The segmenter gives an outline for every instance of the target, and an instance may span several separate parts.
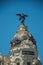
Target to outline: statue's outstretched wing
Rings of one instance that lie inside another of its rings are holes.
[[[21,16],[21,14],[16,14],[17,16]]]
[[[28,17],[28,15],[23,15],[26,17]]]

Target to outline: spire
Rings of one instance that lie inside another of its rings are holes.
[[[24,22],[25,18],[29,15],[21,14],[17,14],[15,15],[19,16],[19,20],[21,20],[21,24],[25,25],[24,24]]]

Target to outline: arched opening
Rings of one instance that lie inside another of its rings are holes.
[[[16,57],[14,61],[15,65],[23,65],[23,61],[21,57],[16,58],[18,57]]]

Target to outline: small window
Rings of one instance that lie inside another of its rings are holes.
[[[30,62],[27,62],[27,65],[30,65]]]
[[[17,61],[17,65],[20,65],[19,61],[18,63]]]
[[[27,36],[22,36],[23,41],[24,40],[27,40]]]

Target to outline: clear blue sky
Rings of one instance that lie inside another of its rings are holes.
[[[28,17],[27,17],[25,21],[25,25],[29,26],[28,27],[28,32],[29,30],[31,34],[32,32],[32,34],[36,40],[37,47],[39,56],[41,60],[42,64],[43,62],[43,2],[41,1],[36,1],[22,0],[1,0],[3,1],[0,0],[0,52],[3,54],[9,54],[9,51],[10,47],[9,49],[10,45],[10,41],[15,33],[16,33],[18,26],[19,24],[20,26],[20,23],[19,18],[15,15],[18,13],[22,13],[27,14],[30,16]]]

